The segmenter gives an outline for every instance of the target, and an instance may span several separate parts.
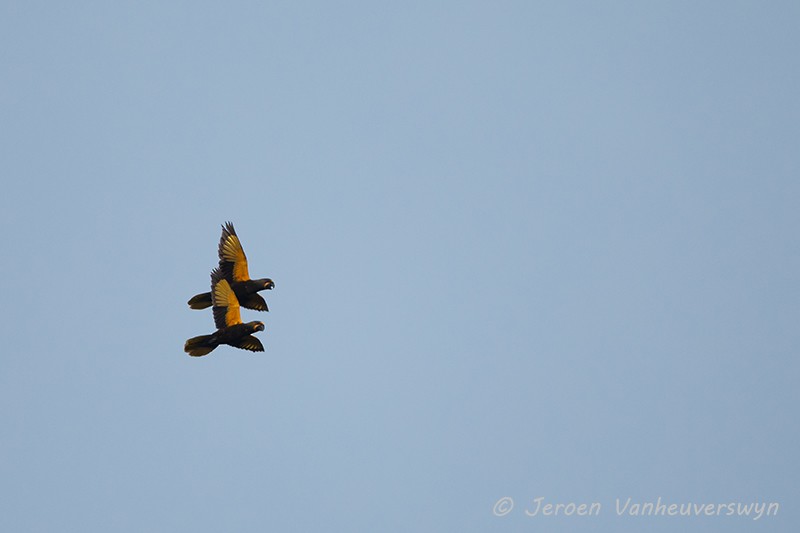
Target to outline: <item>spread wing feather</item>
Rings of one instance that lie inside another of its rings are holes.
[[[247,260],[240,241],[231,222],[226,222],[222,227],[222,233],[218,249],[220,268],[225,278],[232,281],[247,281],[250,279],[249,274]]]
[[[212,280],[212,295],[213,313],[216,327],[219,329],[242,323],[240,313],[240,305],[234,292],[231,288],[227,280],[223,278],[220,269],[216,268],[212,272],[211,276]]]
[[[252,335],[247,335],[236,342],[235,346],[242,349],[249,350],[255,352],[261,352],[265,350],[262,344],[259,339]]]
[[[252,293],[247,295],[240,301],[240,305],[249,309],[260,311],[270,311],[267,304],[263,297],[255,293]]]

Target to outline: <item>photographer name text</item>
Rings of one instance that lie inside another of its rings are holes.
[[[665,501],[660,496],[655,500],[637,501],[629,497],[625,499],[615,498],[614,512],[617,516],[634,517],[719,517],[723,516],[749,518],[756,521],[764,517],[777,516],[780,506],[778,502],[719,502],[715,503],[675,502]],[[600,516],[602,509],[601,502],[549,502],[542,495],[526,502],[521,512],[528,517],[575,516]],[[503,497],[496,501],[492,511],[495,516],[505,516],[510,514],[516,505],[512,497]]]

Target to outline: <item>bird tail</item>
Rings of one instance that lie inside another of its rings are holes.
[[[202,356],[208,354],[216,348],[218,344],[212,340],[213,335],[203,335],[188,339],[185,344],[184,350],[191,356]]]
[[[197,294],[188,301],[190,308],[199,310],[207,308],[212,306],[211,292],[207,293]]]

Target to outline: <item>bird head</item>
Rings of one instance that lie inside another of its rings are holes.
[[[271,279],[267,278],[267,279],[262,280],[263,284],[263,288],[267,290],[271,290],[273,289],[275,285],[273,281]]]
[[[258,331],[263,331],[265,330],[265,326],[263,322],[258,321],[254,321],[249,323],[249,325],[253,332]]]

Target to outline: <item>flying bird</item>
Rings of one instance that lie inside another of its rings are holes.
[[[239,239],[231,222],[226,222],[222,227],[222,233],[218,247],[219,263],[219,269],[223,277],[229,284],[236,296],[241,306],[250,309],[261,311],[269,311],[266,301],[257,292],[263,290],[270,290],[274,288],[274,282],[268,278],[251,280],[249,276],[247,259]],[[212,305],[212,293],[203,293],[194,296],[187,302],[192,309],[204,309]]]
[[[265,349],[259,339],[251,334],[265,329],[264,322],[257,321],[242,323],[240,313],[240,306],[235,293],[219,268],[215,268],[211,273],[212,287],[211,295],[213,316],[217,330],[213,334],[194,337],[187,340],[184,349],[190,356],[202,356],[208,354],[221,344],[226,344],[234,347],[261,353]]]

